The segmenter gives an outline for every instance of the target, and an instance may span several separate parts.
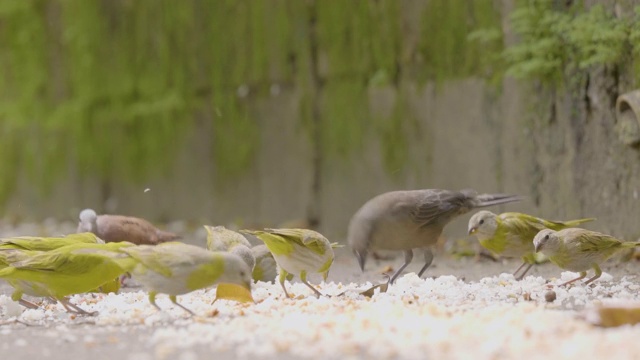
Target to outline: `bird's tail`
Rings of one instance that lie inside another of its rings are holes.
[[[567,221],[552,221],[554,224],[559,225],[565,228],[574,227],[575,227],[583,223],[584,223],[597,220],[595,219],[597,218],[582,218],[584,219],[579,219]]]
[[[636,247],[640,247],[640,242],[636,242],[630,241],[628,242],[623,242],[621,248],[626,249],[634,248]]]
[[[495,205],[500,204],[514,202],[523,200],[523,196],[508,194],[480,194],[475,196],[476,202],[475,207],[486,207]]]
[[[159,230],[157,230],[158,243],[162,243],[174,241],[178,241],[182,239],[182,236],[170,232]]]

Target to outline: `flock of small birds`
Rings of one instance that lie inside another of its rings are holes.
[[[179,235],[160,230],[144,219],[117,215],[99,215],[89,208],[80,213],[77,233],[61,237],[12,237],[0,239],[0,277],[14,289],[11,299],[28,308],[39,308],[38,304],[22,299],[25,295],[57,301],[70,313],[94,316],[69,300],[71,295],[92,292],[117,293],[126,278],[131,277],[147,290],[149,303],[160,310],[155,300],[158,294],[167,294],[172,303],[193,315],[191,310],[178,302],[177,296],[216,285],[216,298],[247,303],[253,302],[252,287],[256,281],[278,281],[286,297],[291,298],[285,283],[296,277],[318,297],[325,295],[306,279],[309,274],[320,274],[326,280],[334,260],[334,248],[341,247],[313,229],[289,228],[233,231],[222,226],[205,226],[207,233],[206,248],[182,243]],[[414,250],[421,249],[425,263],[417,275],[422,276],[433,260],[432,248],[440,237],[445,226],[454,219],[473,210],[523,200],[520,196],[505,194],[478,194],[472,190],[455,191],[434,189],[386,192],[369,200],[353,215],[348,228],[348,243],[363,271],[369,253],[379,250],[403,251],[404,262],[377,291],[385,291],[413,260]],[[580,276],[558,285],[567,286],[586,277],[588,270],[593,269],[596,273],[584,283],[591,283],[602,275],[599,264],[624,251],[634,249],[639,243],[622,241],[608,235],[575,227],[595,219],[589,218],[566,221],[552,221],[517,212],[508,212],[497,215],[484,209],[471,216],[467,232],[476,236],[483,247],[497,255],[522,259],[523,263],[514,273],[516,280],[522,279],[541,254],[560,268],[574,272],[580,272]],[[245,236],[254,236],[265,244],[252,246]]]

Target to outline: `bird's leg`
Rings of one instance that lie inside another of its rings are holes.
[[[431,264],[433,260],[434,256],[432,251],[431,248],[426,248],[424,251],[424,255],[425,263],[424,265],[418,274],[420,278],[423,274]]]
[[[170,295],[169,297],[172,302],[173,303],[177,306],[181,308],[187,312],[192,316],[195,316],[195,313],[189,309],[182,305],[177,302],[177,296],[175,295]]]
[[[523,262],[523,263],[519,268],[515,270],[513,274],[515,278],[515,279],[519,281],[523,279],[526,273],[530,270],[533,265],[534,264],[526,263],[528,262]],[[515,275],[526,265],[528,265],[524,270],[521,275],[517,276]]]
[[[93,312],[88,312],[84,310],[76,305],[72,303],[67,299],[65,298],[61,298],[63,299],[59,299],[59,301],[68,312],[73,313],[80,315],[93,316],[97,315],[98,313],[97,311]]]
[[[21,305],[27,308],[32,309],[37,309],[40,307],[39,306],[29,301],[25,300],[22,298],[23,294],[23,292],[17,290],[12,293],[11,298],[12,300],[17,302]]]
[[[598,265],[594,263],[593,268],[595,272],[595,275],[589,279],[584,283],[586,285],[592,282],[600,277],[602,273],[602,271]]]
[[[149,301],[158,311],[162,311],[162,309],[156,304],[155,299],[155,298],[157,294],[156,292],[149,292]]]
[[[580,272],[580,274],[581,276],[572,280],[566,282],[559,285],[557,286],[565,286],[575,282],[582,279],[586,277],[587,273],[585,270],[584,272]]]
[[[405,262],[404,263],[392,276],[390,281],[391,285],[395,280],[402,272],[411,262],[413,257],[413,253],[412,249],[409,249],[404,251]]]
[[[35,304],[29,301],[25,300],[21,298],[21,299],[18,300],[18,303],[23,306],[30,309],[36,309],[40,308]]]
[[[125,272],[125,273],[120,275],[119,278],[121,288],[122,287],[134,287],[136,286],[132,286],[129,282],[129,284],[127,284],[127,280],[129,280],[133,277],[132,276],[130,272]]]
[[[288,274],[285,270],[279,267],[278,269],[279,271],[279,282],[284,291],[286,298],[290,298],[290,296],[287,291],[285,285],[285,281]]]
[[[56,302],[58,301],[54,298],[50,296],[46,297],[45,296],[44,300],[48,301],[52,304],[58,303]]]
[[[323,296],[323,294],[316,289],[309,283],[307,282],[306,277],[306,272],[304,271],[302,271],[300,275],[300,278],[303,283],[311,289],[315,293],[317,298],[318,298],[321,296]]]

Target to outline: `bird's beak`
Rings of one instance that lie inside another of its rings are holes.
[[[542,249],[543,245],[542,243],[535,243],[534,246],[534,252],[537,253]]]
[[[472,227],[468,229],[468,234],[470,235],[474,234],[477,230],[477,227]]]
[[[221,283],[217,285],[216,294],[216,300],[220,299],[231,300],[243,303],[250,302],[255,302],[252,296],[250,288],[251,285],[246,283],[242,285],[230,284],[225,283]]]
[[[361,269],[361,271],[364,271],[365,264],[366,262],[367,254],[366,252],[362,252],[355,250],[354,249],[354,253],[358,261],[358,263]]]

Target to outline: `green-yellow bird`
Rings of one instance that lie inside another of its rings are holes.
[[[289,274],[300,277],[301,281],[311,289],[318,296],[322,296],[321,292],[316,289],[307,282],[307,274],[312,273],[321,273],[325,281],[334,259],[334,254],[331,243],[321,234],[315,231],[306,229],[266,229],[263,231],[259,231],[241,230],[244,232],[255,235],[259,239],[264,242],[268,249],[273,255],[278,267],[279,281],[287,297],[290,297],[285,286],[285,280]]]
[[[68,301],[65,296],[91,291],[113,281],[120,275],[130,270],[136,264],[135,260],[117,250],[134,244],[124,242],[104,244],[89,244],[83,243],[64,246],[47,252],[9,249],[0,250],[8,266],[0,270],[0,277],[8,282],[15,290],[12,296],[12,300],[19,301],[24,294],[41,297],[52,297],[61,303],[67,311],[86,315],[90,314]]]
[[[560,230],[595,220],[595,218],[587,218],[568,221],[552,221],[517,212],[506,212],[499,215],[484,210],[478,212],[471,217],[468,224],[468,233],[476,236],[483,247],[495,254],[500,256],[522,258],[523,264],[512,273],[520,281],[536,262],[534,248],[532,240],[537,233],[544,229]],[[524,271],[520,275],[516,276],[523,267]]]
[[[123,249],[121,250],[137,260],[138,264],[132,270],[133,277],[143,285],[149,292],[149,302],[160,311],[155,301],[156,295],[160,293],[168,294],[171,301],[176,305],[193,315],[192,311],[177,302],[177,296],[220,283],[237,285],[238,291],[229,296],[230,299],[241,301],[252,301],[251,292],[251,271],[245,262],[238,256],[227,252],[212,252],[200,247],[177,242],[167,242],[155,246],[143,245]],[[230,293],[227,287],[225,293]]]
[[[247,239],[241,234],[232,230],[228,229],[223,226],[211,226],[205,225],[204,227],[207,232],[207,249],[211,251],[226,251],[237,255],[243,259],[252,271],[256,263],[256,260],[251,249],[251,245]]]
[[[546,229],[539,232],[534,238],[533,242],[535,251],[540,252],[547,256],[551,262],[563,269],[580,273],[579,277],[559,285],[564,286],[585,278],[589,269],[593,268],[595,272],[594,276],[584,283],[588,284],[600,277],[602,273],[598,263],[604,262],[621,250],[633,248],[640,246],[640,243],[632,242],[625,242],[608,235],[593,231],[577,228],[569,228],[563,230],[557,231]]]
[[[92,244],[104,244],[105,242],[92,233],[84,232],[86,233],[75,233],[67,235],[64,237],[39,237],[25,236],[5,238],[0,238],[0,249],[30,250],[35,251],[50,251],[64,246],[83,243]],[[100,288],[93,290],[96,292],[117,292],[120,287],[120,282],[118,278],[101,286]],[[37,305],[20,298],[19,302],[24,306],[30,308],[37,308]],[[7,265],[3,260],[2,256],[0,256],[0,268]]]

